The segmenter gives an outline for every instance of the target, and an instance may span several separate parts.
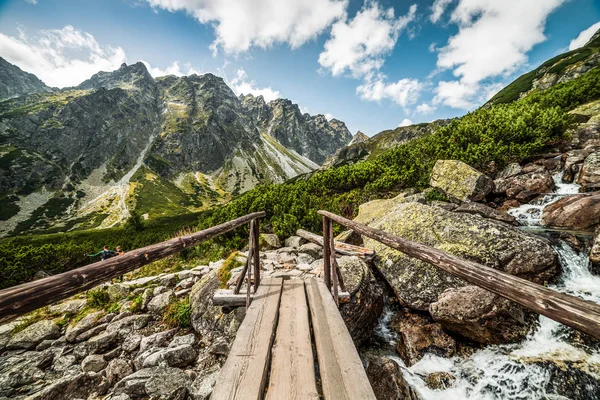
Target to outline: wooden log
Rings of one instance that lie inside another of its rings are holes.
[[[311,342],[308,309],[304,287],[304,282],[300,280],[289,280],[284,282],[279,313],[279,320],[273,350],[269,386],[267,391],[266,400],[274,400],[287,399],[294,400],[315,399],[319,398],[316,386],[314,362]]]
[[[326,244],[329,243],[331,231],[330,230],[331,221],[327,217],[323,217],[323,241],[324,267],[324,282],[327,288],[331,291],[331,279],[330,275],[331,271],[331,258],[330,256],[331,248]]]
[[[276,328],[283,280],[279,278],[271,278],[263,281],[254,297],[253,301],[247,311],[244,319],[238,330],[227,359],[222,368],[211,396],[211,400],[256,399],[262,399],[266,381],[271,350]]]
[[[509,299],[535,312],[600,339],[600,305],[574,296],[567,295],[504,272],[467,260],[428,246],[401,238],[386,232],[363,225],[326,211],[319,211],[318,213],[363,235],[378,241],[407,255],[431,264],[451,274],[505,298]]]
[[[230,231],[253,220],[264,216],[265,212],[257,212],[239,218],[192,234],[179,237],[163,242],[127,252],[122,255],[49,277],[0,290],[0,323],[4,323],[30,311],[49,305],[78,293],[84,291],[148,264]]]
[[[219,289],[213,296],[213,306],[232,307],[238,307],[245,306],[246,302],[246,296],[245,292],[237,294],[235,294],[233,290],[229,289]],[[350,302],[350,294],[342,290],[339,294],[339,299],[340,303],[346,303]],[[254,297],[254,294],[251,294],[251,302]],[[295,282],[294,280],[290,280],[291,282]]]
[[[252,246],[252,241],[253,237],[252,232],[252,224],[250,228],[249,245],[248,256],[245,263],[241,273],[236,282],[236,285],[234,291],[235,295],[239,293],[241,288],[252,259],[254,250],[254,246]]]
[[[324,284],[314,278],[305,282],[311,317],[324,398],[328,400],[348,399],[375,400],[375,396],[372,389],[355,346],[344,322],[328,290]]]
[[[374,255],[374,251],[370,249],[341,242],[337,241],[334,241],[336,254],[337,253],[344,255],[364,257],[370,257]],[[296,233],[299,236],[313,243],[323,246],[323,237],[301,229],[298,229]]]
[[[330,219],[328,228],[329,230],[329,241],[327,244],[330,250],[330,261],[332,272],[333,297],[336,304],[339,306],[338,291],[338,267],[335,255],[335,248],[333,232],[333,224]]]

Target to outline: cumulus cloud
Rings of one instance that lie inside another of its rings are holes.
[[[266,48],[279,43],[287,43],[293,48],[299,47],[316,36],[328,27],[336,20],[343,17],[349,0],[182,0],[145,0],[153,7],[167,10],[171,12],[182,11],[187,12],[203,24],[211,24],[214,28],[216,38],[211,47],[215,53],[220,47],[227,53],[235,53],[247,51],[252,46]]]
[[[49,86],[64,87],[77,85],[99,71],[109,71],[117,69],[121,64],[127,61],[125,52],[122,48],[99,44],[91,34],[76,29],[70,24],[61,29],[53,30],[42,30],[38,35],[31,37],[24,30],[19,30],[19,37],[14,37],[0,33],[0,54],[8,61],[37,76]]]
[[[384,99],[388,99],[393,101],[404,108],[416,103],[423,88],[422,83],[415,79],[402,79],[395,82],[387,82],[383,76],[379,76],[373,79],[367,79],[364,83],[357,87],[357,93],[361,98],[365,100],[378,102]]]
[[[597,22],[588,28],[582,31],[576,38],[571,41],[569,46],[569,50],[574,50],[583,46],[588,42],[591,38],[600,28],[600,22]]]
[[[445,11],[448,6],[454,0],[435,0],[431,7],[430,6],[431,12],[430,19],[432,23],[437,23]]]
[[[399,127],[403,127],[412,125],[413,123],[410,119],[406,118],[402,120],[402,122],[397,126]]]
[[[178,61],[175,61],[164,69],[158,67],[154,67],[150,65],[147,61],[142,61],[145,65],[149,72],[154,78],[168,75],[183,76],[194,74],[202,75],[202,72],[198,70],[191,66],[191,64],[187,63],[184,64],[184,69],[181,68]]]
[[[416,112],[423,115],[427,115],[431,114],[436,111],[437,108],[434,106],[430,105],[426,103],[422,103],[416,107]]]
[[[249,80],[246,72],[242,69],[238,69],[237,73],[235,78],[230,81],[229,84],[232,89],[237,95],[244,94],[251,94],[255,96],[263,96],[264,100],[267,102],[274,100],[281,97],[279,91],[274,90],[270,87],[258,88],[255,81]]]
[[[384,62],[384,57],[391,52],[395,45],[401,32],[415,17],[417,5],[413,4],[406,15],[395,18],[393,8],[386,9],[382,8],[375,2],[369,2],[349,21],[341,20],[333,24],[330,37],[324,45],[324,50],[320,55],[318,61],[321,66],[331,71],[332,75],[336,76],[348,71],[355,77],[365,76],[381,68]]]
[[[436,95],[434,103],[441,103],[455,108],[468,109],[473,107],[479,99],[497,90],[497,85],[485,85],[480,82],[500,76],[506,76],[525,64],[527,60],[526,54],[537,44],[543,42],[546,38],[543,32],[547,16],[567,0],[546,0],[542,2],[535,0],[461,0],[451,14],[450,21],[458,25],[458,33],[450,38],[445,46],[438,49],[437,68],[442,69],[451,69],[458,80],[454,81],[440,81],[435,91]]]
[[[25,0],[26,2],[32,4],[32,5],[36,5],[38,1],[36,0]]]

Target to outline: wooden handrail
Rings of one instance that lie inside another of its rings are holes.
[[[475,262],[469,261],[429,246],[401,238],[381,230],[372,228],[326,211],[320,210],[319,214],[372,239],[376,240],[407,255],[433,265],[451,274],[505,298],[509,299],[535,312],[600,339],[600,305],[577,297],[561,293],[510,274],[483,265]]]
[[[84,291],[148,264],[220,235],[259,218],[263,217],[267,214],[261,211],[249,214],[233,220],[192,234],[171,239],[160,243],[129,251],[122,255],[105,260],[49,277],[0,290],[0,323],[8,322],[18,316],[69,297],[77,293]]]

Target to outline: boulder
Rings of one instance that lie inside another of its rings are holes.
[[[145,368],[123,378],[114,386],[114,394],[126,394],[133,398],[145,397],[170,399],[172,395],[183,389],[187,393],[191,385],[191,380],[186,373],[177,368],[158,366],[157,367]]]
[[[98,372],[102,370],[107,364],[102,355],[88,355],[82,362],[81,368],[85,372]]]
[[[306,239],[303,238],[298,236],[290,236],[289,238],[285,239],[284,244],[285,247],[299,248],[302,244],[306,243]]]
[[[564,160],[564,172],[562,178],[563,182],[569,183],[573,182],[575,178],[579,172],[581,168],[582,164],[587,157],[595,151],[591,148],[586,149],[578,149],[569,151],[563,156]]]
[[[301,253],[309,254],[311,256],[315,259],[322,257],[323,249],[322,251],[322,246],[312,243],[305,243],[299,247],[298,252]]]
[[[97,311],[87,315],[84,317],[74,325],[69,325],[66,330],[65,334],[67,341],[71,342],[75,342],[77,337],[84,332],[89,330],[98,324],[99,319],[106,314],[104,311]]]
[[[362,246],[363,245],[363,241],[361,235],[357,233],[352,230],[346,230],[341,233],[335,237],[335,241],[336,241],[349,244],[358,246]]]
[[[502,170],[502,171],[496,174],[496,179],[508,179],[520,174],[522,170],[521,166],[517,163],[512,163],[508,165]]]
[[[281,247],[281,243],[277,235],[273,234],[260,233],[259,238],[259,244],[260,250],[270,250],[277,249]]]
[[[561,228],[573,230],[590,230],[600,223],[600,191],[588,194],[584,194],[565,197],[547,206],[542,215],[542,221],[543,225],[556,228]]]
[[[113,301],[117,301],[126,297],[129,293],[129,289],[130,289],[128,285],[121,284],[119,283],[115,283],[107,286],[106,290],[112,302]]]
[[[87,302],[87,299],[75,299],[58,304],[54,305],[48,307],[48,310],[53,313],[62,314],[76,314],[84,308]]]
[[[397,363],[385,357],[379,357],[368,360],[366,373],[374,392],[375,396],[378,400],[419,400],[420,398],[414,390],[409,385],[404,378],[400,369]]]
[[[554,188],[554,181],[551,174],[546,170],[538,172],[532,172],[516,176],[510,179],[507,184],[508,188],[506,194],[508,198],[516,198],[521,192],[525,191],[540,194],[551,192]]]
[[[220,371],[220,367],[216,365],[202,371],[195,379],[192,385],[192,392],[195,399],[203,400],[207,400],[209,399],[218,378]]]
[[[86,343],[87,348],[90,354],[95,354],[102,353],[114,347],[117,343],[119,338],[118,336],[118,332],[105,332],[89,339]]]
[[[22,330],[12,335],[7,344],[7,348],[12,349],[30,349],[35,348],[38,344],[44,340],[53,339],[57,339],[60,335],[60,329],[52,320],[42,320],[28,326]]]
[[[431,389],[436,390],[445,390],[453,386],[456,380],[455,376],[447,372],[434,372],[426,376],[425,381],[426,385]]]
[[[89,397],[95,398],[99,396],[91,396],[94,391],[98,395],[101,390],[105,392],[106,388],[102,386],[103,378],[102,373],[84,372],[79,373],[74,373],[66,374],[57,380],[44,386],[42,390],[28,396],[26,400],[60,400],[85,399]]]
[[[582,166],[577,179],[577,183],[581,185],[582,191],[591,191],[600,189],[600,151],[596,151],[588,156],[585,160]]]
[[[590,260],[595,269],[600,269],[600,228],[596,233],[595,238],[593,242],[592,247],[590,251]]]
[[[169,305],[173,296],[172,290],[167,292],[163,293],[153,297],[151,301],[148,303],[147,308],[150,313],[156,315],[161,315],[164,311]]]
[[[421,243],[488,266],[541,284],[552,279],[558,271],[557,257],[548,240],[522,231],[509,225],[475,215],[447,211],[440,208],[414,203],[406,203],[382,210],[369,210],[370,215],[377,214],[381,216],[368,224],[372,227],[383,230],[399,237]],[[373,239],[365,238],[365,247],[373,249],[376,253],[375,263],[398,297],[403,304],[417,310],[428,311],[430,305],[447,289],[466,285],[466,282],[447,273],[430,264],[411,258],[400,252],[392,249]],[[361,214],[355,219],[360,222]],[[361,207],[361,211],[365,209],[366,204]]]
[[[408,366],[412,366],[422,358],[427,353],[431,353],[439,356],[446,357],[452,356],[456,353],[457,345],[455,340],[444,331],[441,324],[437,323],[432,323],[423,315],[407,312],[397,314],[392,324],[392,328],[398,333],[398,337],[397,350],[403,360]]]
[[[122,344],[122,350],[128,353],[131,353],[139,348],[141,341],[143,337],[142,335],[136,333],[132,333],[132,334],[127,335]]]
[[[160,359],[159,363],[163,363],[171,367],[179,367],[181,368],[190,365],[194,363],[198,355],[197,351],[190,345],[182,345],[175,347],[170,347],[165,349],[160,352]]]
[[[311,264],[315,259],[312,255],[305,253],[299,253],[295,261],[298,264]]]
[[[144,328],[152,318],[149,314],[137,314],[135,315],[129,315],[125,317],[120,319],[114,318],[111,323],[107,326],[106,331],[110,333],[115,332],[130,332],[134,330],[138,330]]]
[[[212,304],[212,299],[219,286],[219,281],[216,270],[213,270],[196,283],[193,287],[189,297],[191,308],[191,322],[194,329],[199,335],[209,341],[211,341],[216,337],[225,336],[230,338],[234,337],[245,313],[244,307],[238,307],[232,313],[224,314],[222,308]]]
[[[129,362],[121,358],[116,358],[109,362],[106,368],[106,377],[108,381],[110,386],[113,386],[117,382],[129,375],[133,373],[133,369]]]
[[[166,331],[159,332],[142,338],[140,344],[139,352],[141,353],[152,347],[163,347],[167,346],[179,329],[175,328],[170,330]]]
[[[443,191],[449,198],[460,201],[470,200],[475,201],[483,200],[493,189],[493,183],[490,178],[466,164],[460,161],[454,160],[438,160],[434,166],[431,174],[430,185]]]
[[[456,212],[462,212],[466,213],[479,215],[486,218],[489,218],[508,223],[513,225],[516,221],[516,218],[506,212],[497,210],[483,204],[474,202],[465,202],[455,209]]]
[[[430,313],[435,321],[440,322],[445,328],[473,341],[484,344],[497,344],[514,342],[523,338],[528,332],[530,325],[530,319],[523,309],[515,303],[501,297],[477,286],[467,286],[445,291],[436,302],[430,305]]]
[[[370,269],[364,261],[356,256],[343,256],[337,260],[339,268],[346,288],[350,295],[350,301],[340,306],[340,312],[345,322],[349,332],[356,345],[359,345],[370,338],[375,327],[383,310],[383,289],[376,281]]]

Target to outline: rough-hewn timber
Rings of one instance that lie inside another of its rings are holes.
[[[340,254],[344,255],[366,257],[370,257],[374,255],[374,251],[370,249],[341,242],[337,241],[334,241],[335,247],[335,251]],[[323,237],[307,231],[300,229],[299,228],[296,232],[297,235],[313,243],[323,246]]]

